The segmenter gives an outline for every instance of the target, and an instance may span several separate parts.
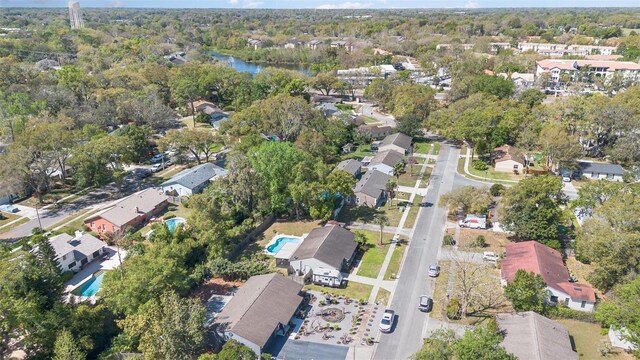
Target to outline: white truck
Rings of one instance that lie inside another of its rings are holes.
[[[471,214],[467,214],[466,218],[458,222],[458,224],[461,228],[480,229],[487,229],[486,215],[479,215],[481,216]]]

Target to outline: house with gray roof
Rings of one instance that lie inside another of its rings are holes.
[[[581,174],[585,177],[589,179],[596,180],[604,179],[609,181],[622,182],[623,180],[624,170],[621,165],[617,164],[598,163],[583,161],[578,162]]]
[[[573,349],[569,334],[566,328],[562,325],[550,319],[531,311],[519,313],[510,313],[498,314],[496,318],[499,328],[504,333],[504,338],[501,344],[508,352],[514,355],[519,359],[536,360],[553,360],[557,359],[570,360],[576,360],[579,358],[577,353]]]
[[[376,170],[384,173],[390,175],[394,175],[394,167],[398,164],[403,162],[403,153],[399,152],[395,150],[387,150],[383,151],[379,151],[373,158],[369,163],[367,167],[369,171]]]
[[[386,173],[381,172],[377,170],[369,170],[363,175],[354,188],[354,196],[346,199],[347,205],[366,206],[373,208],[379,207],[386,197],[386,185],[392,176]]]
[[[333,171],[339,171],[337,170],[345,171],[349,173],[356,178],[359,178],[361,174],[362,163],[360,161],[353,159],[348,159],[340,162]]]
[[[130,227],[135,228],[144,224],[153,217],[157,216],[168,207],[168,196],[164,195],[159,189],[150,188],[128,196],[92,215],[84,220],[85,225],[91,230],[100,234],[110,232],[120,231]]]
[[[211,163],[204,163],[191,168],[183,170],[160,185],[163,193],[176,196],[190,196],[199,193],[209,184],[210,180],[220,176],[225,176],[228,172],[224,169]]]
[[[260,354],[278,337],[287,336],[290,322],[299,309],[303,301],[302,285],[278,273],[252,276],[235,294],[216,317],[213,325],[216,332],[225,340],[234,339],[253,350],[256,354]]]
[[[72,271],[76,272],[80,270],[87,264],[104,254],[106,243],[89,234],[78,233],[76,237],[63,233],[49,238],[49,242],[56,253],[56,259],[62,272]]]
[[[412,144],[412,137],[401,133],[395,133],[385,137],[379,147],[379,151],[395,150],[405,155],[411,152]]]
[[[340,272],[344,271],[348,271],[354,259],[357,246],[354,233],[338,225],[328,225],[326,226],[313,229],[303,240],[289,259],[290,270],[299,275],[307,275],[316,269],[320,269],[335,270]]]

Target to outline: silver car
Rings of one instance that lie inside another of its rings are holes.
[[[436,277],[439,275],[440,271],[440,266],[435,264],[433,264],[429,266],[429,270],[428,273],[429,277]]]
[[[381,332],[387,333],[391,332],[392,329],[395,316],[395,312],[393,310],[387,309],[384,313],[379,326]]]

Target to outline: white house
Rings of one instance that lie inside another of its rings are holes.
[[[75,238],[65,233],[50,238],[49,242],[53,248],[56,254],[56,259],[58,262],[62,272],[72,271],[76,272],[80,270],[87,264],[104,254],[106,244],[90,234],[85,234],[77,233]]]
[[[168,180],[161,184],[162,192],[166,194],[174,194],[177,196],[189,196],[201,192],[209,183],[213,179],[217,177],[226,175],[227,171],[224,169],[211,163],[204,163],[188,169],[183,170]]]
[[[596,180],[604,179],[610,181],[619,182],[623,181],[624,170],[621,165],[616,164],[596,163],[584,161],[579,161],[579,165],[581,174],[585,177],[589,179]]]
[[[394,175],[394,166],[399,163],[403,163],[403,154],[397,151],[393,150],[379,151],[374,158],[370,161],[367,167],[368,171],[376,170],[385,174],[390,175]]]
[[[216,317],[214,323],[214,330],[225,340],[234,339],[253,350],[257,354],[262,354],[276,338],[286,336],[292,319],[300,307],[303,301],[302,285],[278,273],[271,273],[251,277],[235,294]]]
[[[522,270],[540,275],[547,286],[549,304],[564,304],[570,308],[576,310],[590,312],[594,310],[596,300],[593,288],[587,284],[579,284],[573,281],[563,262],[561,254],[557,251],[536,241],[527,241],[506,244],[505,255],[501,262],[501,275],[504,286],[513,280],[517,271]]]
[[[296,274],[305,275],[317,268],[323,269],[340,271],[344,271],[349,269],[355,256],[355,251],[357,247],[355,240],[355,236],[352,232],[337,225],[328,225],[328,226],[316,228],[312,230],[298,247],[289,260],[290,270]]]
[[[524,171],[526,164],[526,160],[522,152],[518,148],[508,145],[504,145],[499,147],[495,148],[492,155],[494,160],[495,165],[494,167],[496,172],[504,172],[511,173],[516,172],[521,173]]]

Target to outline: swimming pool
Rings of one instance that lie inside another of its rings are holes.
[[[97,294],[101,287],[105,271],[99,271],[94,273],[92,277],[88,280],[72,291],[72,294],[78,296],[89,297]]]
[[[267,252],[273,255],[279,252],[286,243],[301,243],[302,239],[299,237],[289,236],[285,235],[281,235],[273,239],[266,248]]]
[[[176,228],[177,228],[178,224],[182,224],[186,223],[186,220],[183,218],[179,217],[175,217],[175,218],[168,219],[164,221],[168,228],[171,232],[175,232]]]

